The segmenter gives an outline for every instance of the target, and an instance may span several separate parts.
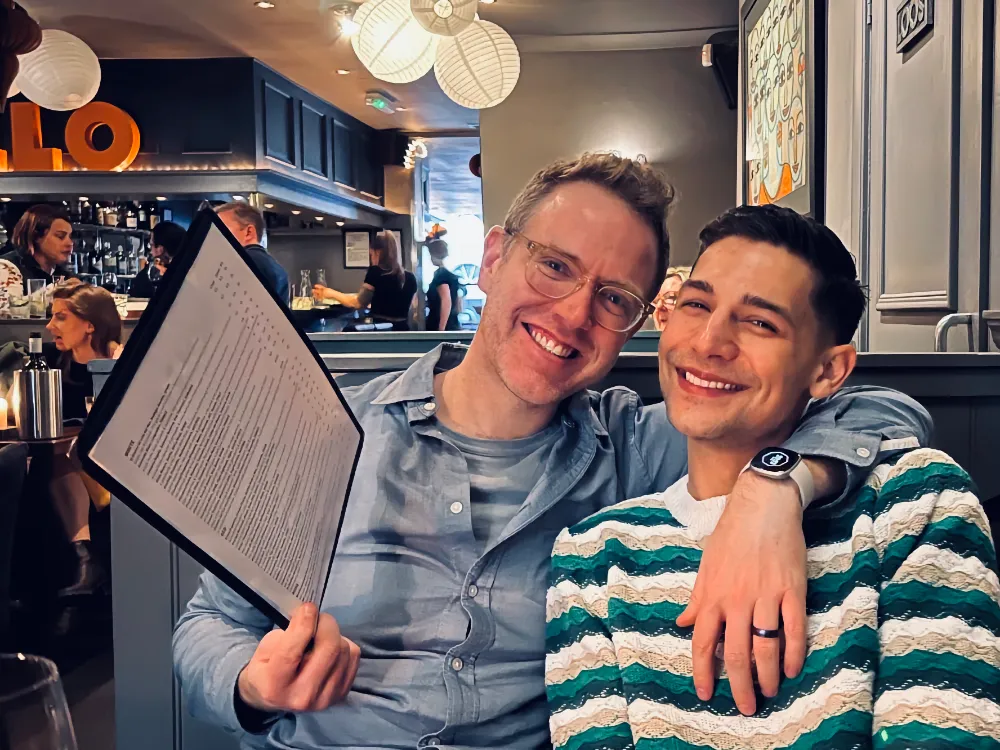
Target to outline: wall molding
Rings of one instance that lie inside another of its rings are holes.
[[[881,293],[875,305],[876,310],[881,311],[954,311],[956,307],[952,295],[946,290],[936,290],[934,291],[915,291],[896,293]]]
[[[726,26],[662,31],[606,34],[558,35],[518,35],[514,37],[520,52],[587,52],[610,51],[631,51],[699,47],[706,43],[709,37],[718,32],[737,30],[738,26]]]

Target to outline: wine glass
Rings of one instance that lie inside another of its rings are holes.
[[[20,654],[0,655],[0,748],[15,748],[19,750],[78,750],[70,714],[56,666],[48,659]]]

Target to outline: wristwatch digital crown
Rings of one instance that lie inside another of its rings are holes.
[[[750,462],[744,470],[749,469],[760,475],[777,480],[788,479],[795,483],[799,490],[802,507],[806,508],[814,498],[815,491],[812,474],[798,453],[784,448],[768,447],[760,451]]]

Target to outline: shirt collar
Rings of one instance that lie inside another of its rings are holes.
[[[431,402],[434,398],[434,377],[436,373],[452,369],[462,361],[468,349],[465,345],[443,343],[419,359],[392,382],[371,402],[375,405],[387,405],[410,402]],[[572,423],[589,426],[600,437],[608,434],[593,408],[590,391],[581,391],[567,398],[560,407],[559,413],[568,427]],[[432,412],[416,415],[421,419],[431,416]]]

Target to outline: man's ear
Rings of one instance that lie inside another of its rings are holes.
[[[502,264],[507,252],[506,241],[508,236],[500,226],[493,226],[488,233],[484,241],[484,253],[481,264],[478,285],[482,291],[488,295],[496,272]]]
[[[855,367],[857,359],[857,353],[853,344],[833,346],[823,353],[821,363],[817,369],[814,379],[810,387],[810,394],[812,398],[817,399],[824,398],[831,395],[841,388]]]

